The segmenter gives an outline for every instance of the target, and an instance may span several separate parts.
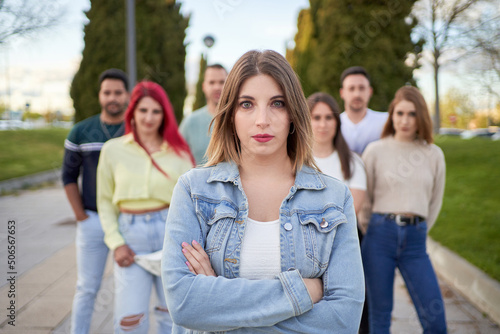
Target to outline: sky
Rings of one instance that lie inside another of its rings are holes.
[[[58,110],[66,114],[73,114],[73,106],[69,94],[71,81],[79,66],[84,45],[83,40],[83,27],[88,21],[83,12],[90,8],[90,0],[59,0],[67,9],[58,26],[37,33],[32,36],[13,39],[0,47],[0,102],[10,105],[12,110],[25,110],[27,102],[31,111],[42,113],[48,110]],[[284,55],[287,45],[292,44],[297,28],[297,18],[300,10],[309,6],[309,0],[277,0],[273,1],[257,0],[181,0],[183,13],[191,15],[186,41],[187,45],[186,72],[187,82],[193,84],[197,81],[200,56],[202,52],[208,52],[209,63],[220,63],[229,69],[242,54],[251,49],[273,49]],[[432,98],[432,75],[429,67],[425,66],[413,74],[429,103]],[[215,45],[207,50],[202,40],[208,34],[215,38]],[[445,72],[441,92],[446,92],[453,83],[446,79]],[[189,111],[189,102],[187,106],[185,110]]]

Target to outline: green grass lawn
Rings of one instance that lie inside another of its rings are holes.
[[[430,236],[435,240],[458,254],[481,269],[496,280],[500,281],[500,141],[493,141],[483,138],[476,138],[469,140],[463,140],[459,138],[445,136],[436,138],[436,144],[441,147],[444,152],[447,166],[446,185],[443,206],[435,226],[430,232]]]
[[[54,128],[46,128],[48,129],[18,130],[0,131],[0,181],[12,178],[18,177],[62,167],[62,163],[64,148],[64,141],[69,131],[68,129]]]

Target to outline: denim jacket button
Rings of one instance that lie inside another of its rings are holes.
[[[321,224],[320,222],[320,227],[323,228],[324,228],[328,227],[328,223],[323,217]]]
[[[292,230],[293,227],[291,223],[288,223],[284,224],[284,226],[285,230],[289,231]]]

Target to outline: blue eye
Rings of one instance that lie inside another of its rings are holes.
[[[247,101],[244,101],[240,103],[240,106],[245,109],[251,108],[252,107],[252,103]]]
[[[285,105],[286,104],[282,101],[278,100],[277,101],[273,101],[272,104],[275,107],[284,107]]]

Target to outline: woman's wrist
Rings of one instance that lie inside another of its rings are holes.
[[[81,222],[86,220],[90,217],[85,213],[85,210],[84,212],[75,216],[75,218],[77,222]]]
[[[296,316],[298,316],[308,311],[313,308],[313,303],[312,298],[307,298],[308,296],[310,297],[309,293],[303,278],[298,270],[294,269],[289,269],[288,271],[282,272],[278,275],[282,285],[283,285],[283,289],[289,300],[293,304],[293,308]]]

